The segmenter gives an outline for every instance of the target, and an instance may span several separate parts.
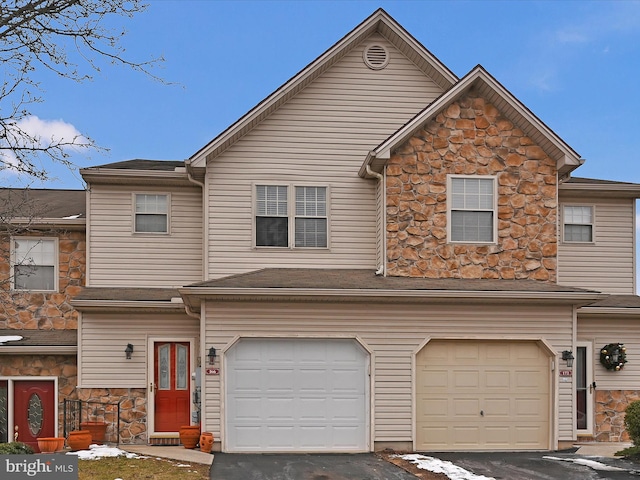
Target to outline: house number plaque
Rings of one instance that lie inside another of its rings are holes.
[[[208,375],[219,375],[220,371],[218,368],[207,368],[205,372],[207,376]]]

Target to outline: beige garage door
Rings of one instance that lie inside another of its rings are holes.
[[[416,401],[416,449],[420,451],[475,450],[525,450],[549,448],[550,405],[550,360],[536,341],[451,341],[435,340],[428,343],[417,356]]]

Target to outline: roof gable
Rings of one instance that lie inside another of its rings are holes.
[[[471,89],[475,89],[516,125],[551,157],[556,161],[560,175],[566,175],[584,162],[577,153],[482,67],[478,65],[457,83],[433,102],[390,137],[373,150],[367,157],[360,170],[359,175],[363,177],[370,175],[371,170],[379,172],[390,157],[393,151],[404,143],[428,122]]]
[[[382,35],[428,76],[432,78],[442,89],[447,90],[457,81],[457,77],[419,42],[382,9],[379,9],[329,49],[228,128],[193,155],[187,162],[191,168],[204,168],[208,159],[215,157],[227,149],[277,109],[341,59],[364,40],[376,32]]]

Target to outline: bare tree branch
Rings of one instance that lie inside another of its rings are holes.
[[[31,107],[45,100],[42,87],[34,78],[37,70],[43,69],[51,71],[64,78],[78,82],[90,80],[104,62],[127,67],[161,81],[150,69],[163,60],[159,58],[139,62],[126,58],[121,40],[126,32],[111,27],[108,23],[114,17],[130,18],[147,8],[140,0],[7,0],[0,3],[0,61],[4,74],[0,83],[0,171],[7,169],[44,181],[49,177],[46,165],[41,159],[69,166],[71,153],[84,149],[100,149],[90,137],[78,133],[67,138],[41,138],[25,127],[24,121],[32,117]]]

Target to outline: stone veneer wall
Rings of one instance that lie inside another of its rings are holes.
[[[147,406],[146,389],[142,388],[91,388],[83,389],[79,388],[77,392],[78,398],[83,401],[88,402],[89,407],[96,407],[100,403],[113,403],[120,402],[120,422],[119,427],[120,443],[127,444],[136,444],[147,443]],[[102,413],[90,409],[91,421],[102,420],[106,420],[101,417]],[[106,431],[108,435],[115,432]]]
[[[448,107],[393,154],[386,168],[387,234],[387,267],[389,275],[434,278],[455,278],[530,279],[555,282],[557,266],[557,172],[555,162],[508,120],[490,103],[471,93]],[[447,242],[447,177],[451,174],[478,175],[495,175],[497,179],[498,236],[496,244],[453,244]]]
[[[77,364],[75,355],[2,355],[0,358],[0,376],[9,376],[42,377],[47,376],[54,377],[58,377],[58,398],[61,406],[63,399],[77,399],[76,391],[77,379]],[[59,406],[59,435],[62,436],[63,430],[63,408]]]
[[[85,231],[70,231],[66,232],[42,232],[37,235],[29,233],[34,236],[59,236],[59,292],[15,292],[10,290],[10,266],[8,262],[0,262],[0,328],[19,329],[40,329],[44,330],[59,329],[77,329],[77,313],[70,304],[71,299],[79,293],[84,283],[86,256]],[[5,237],[0,248],[2,252],[8,255],[9,249],[9,242]]]
[[[596,390],[595,401],[595,429],[594,433],[596,441],[609,442],[627,442],[630,440],[624,424],[625,410],[629,403],[640,400],[640,390]]]

